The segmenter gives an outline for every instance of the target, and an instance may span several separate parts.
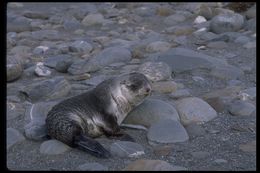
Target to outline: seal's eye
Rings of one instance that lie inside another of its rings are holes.
[[[131,90],[136,90],[140,87],[136,84],[130,84],[129,87]]]

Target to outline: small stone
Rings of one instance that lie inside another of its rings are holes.
[[[244,72],[239,68],[235,66],[231,65],[222,65],[224,66],[219,66],[212,69],[210,73],[210,75],[214,76],[215,77],[226,80],[234,79],[238,79],[240,76],[244,75]]]
[[[133,142],[127,141],[118,141],[114,143],[113,143],[110,148],[110,153],[111,151],[112,155],[119,157],[139,157],[141,155],[145,154],[144,152],[144,148],[139,144]]]
[[[193,33],[194,29],[191,27],[187,25],[182,25],[180,26],[176,25],[178,26],[173,26],[171,27],[166,29],[166,33],[171,34],[173,34],[177,36],[187,35],[191,35],[189,34]]]
[[[9,82],[19,79],[19,78],[22,74],[23,73],[23,69],[22,65],[19,61],[18,58],[16,58],[11,56],[9,57],[8,55],[7,60],[6,68],[7,76],[7,81]]]
[[[227,32],[237,31],[243,27],[244,21],[244,17],[241,15],[237,13],[225,13],[216,16],[211,20],[210,27],[211,31],[218,34],[222,33]]]
[[[89,14],[83,19],[81,23],[86,26],[97,25],[102,25],[105,21],[105,20],[102,14],[96,13],[98,14]]]
[[[142,125],[148,127],[149,127],[153,124],[161,120],[168,119],[179,121],[179,116],[176,110],[173,106],[166,102],[156,99],[146,99],[145,101],[138,106],[132,110],[124,120],[123,123],[127,124],[131,124]]]
[[[71,88],[71,87],[67,80],[63,77],[61,77],[57,76],[57,77],[50,79],[49,79],[35,83],[32,83],[31,85],[23,87],[19,92],[32,102],[36,102],[40,100],[47,100],[59,98],[67,95],[69,92]]]
[[[213,119],[217,116],[217,112],[207,103],[201,99],[197,97],[186,97],[188,98],[183,98],[179,100],[177,100],[176,105],[176,109],[177,109],[180,116],[180,121],[181,119],[182,124],[186,125],[191,123],[194,122],[205,122],[209,121]]]
[[[87,163],[80,165],[79,165],[77,169],[81,171],[108,171],[108,168],[106,166],[100,165],[102,164],[95,162],[91,162],[93,163]]]
[[[201,16],[197,16],[194,21],[193,23],[195,24],[199,24],[207,21],[205,17]]]
[[[171,15],[165,18],[163,22],[168,26],[172,26],[180,23],[185,21],[186,19],[186,17],[184,15],[180,14],[175,14]]]
[[[155,91],[162,93],[171,93],[176,91],[177,89],[177,83],[176,83],[173,81],[162,81],[158,82],[152,83],[152,90]]]
[[[77,75],[73,76],[72,79],[72,80],[76,81],[80,81],[90,79],[91,77],[92,76],[88,73],[84,73],[86,74]]]
[[[73,52],[86,53],[90,53],[93,49],[92,45],[85,41],[81,41],[79,40],[74,42],[69,46],[69,50]]]
[[[230,104],[230,106],[228,108],[229,112],[233,115],[242,116],[250,116],[256,109],[255,105],[254,105],[251,103],[245,101],[239,100],[237,100]]]
[[[214,42],[209,42],[207,45],[207,47],[217,49],[222,49],[227,47],[227,43],[223,41],[216,41]]]
[[[171,98],[176,99],[184,97],[188,97],[192,95],[191,94],[189,90],[188,89],[176,89],[178,90],[174,92],[169,95]],[[176,87],[178,88],[178,86]]]
[[[234,43],[245,44],[249,42],[250,41],[249,37],[245,36],[240,36],[234,40]]]
[[[39,46],[37,47],[33,50],[33,52],[34,54],[41,55],[45,53],[46,53],[46,51],[50,48],[46,46]]]
[[[222,113],[226,111],[229,104],[232,100],[232,98],[230,97],[225,97],[222,96],[218,97],[214,97],[206,99],[205,100],[208,104],[214,108],[217,112]]]
[[[252,88],[248,88],[246,89],[241,91],[241,93],[243,93],[247,94],[250,99],[254,100],[256,97],[256,87],[250,87]]]
[[[194,138],[200,136],[202,136],[206,134],[206,131],[199,125],[195,123],[190,123],[192,124],[187,125],[185,128],[190,138]]]
[[[41,19],[45,20],[49,18],[50,17],[50,13],[49,15],[48,11],[44,12],[34,11],[25,11],[23,12],[23,16],[24,16],[28,18],[35,19]]]
[[[239,145],[239,149],[245,152],[250,152],[255,153],[256,151],[256,142],[254,139],[253,141],[245,143],[246,144],[241,144]]]
[[[17,130],[12,128],[7,128],[7,149],[8,149],[14,145],[20,142],[25,140],[24,136]]]
[[[189,138],[189,137],[185,129],[180,123],[179,121],[169,120],[171,119],[164,119],[166,120],[162,120],[152,125],[149,129],[147,135],[147,137],[149,141],[149,143],[153,144],[162,143],[170,143],[183,142],[188,140]]]
[[[172,145],[165,145],[161,146],[155,146],[154,150],[154,154],[158,156],[166,156],[170,155],[174,148],[174,146]]]
[[[214,162],[218,164],[222,164],[227,163],[227,160],[223,159],[215,159]]]
[[[69,67],[70,67],[73,62],[73,59],[65,59],[67,60],[58,61],[55,67],[55,70],[62,73],[66,73],[67,72]]]
[[[253,42],[249,42],[243,45],[244,48],[249,49],[256,48],[256,41],[251,41]]]
[[[253,6],[246,11],[245,14],[247,18],[252,19],[250,18],[255,18],[256,16],[256,5]]]
[[[169,16],[172,12],[173,14],[173,10],[167,6],[159,6],[158,8],[157,6],[156,13],[157,15],[162,16]]]
[[[81,26],[81,24],[76,18],[72,17],[69,19],[65,19],[63,25],[64,29],[68,31],[73,31],[78,30]]]
[[[7,108],[7,112],[6,116],[7,120],[10,120],[15,118],[21,115],[24,115],[25,110],[23,106],[21,104],[15,103],[11,101],[7,101],[6,108]]]
[[[173,166],[167,162],[160,160],[152,160],[140,159],[133,162],[126,166],[123,170],[128,171],[170,171],[175,169],[174,166]]]
[[[152,81],[159,81],[166,80],[172,77],[171,76],[172,71],[171,69],[166,63],[162,62],[146,62],[140,66],[138,70],[139,72],[144,74],[146,77]]]
[[[58,55],[50,56],[44,60],[44,65],[49,66],[47,67],[55,68],[59,62],[68,62],[72,61],[72,57],[69,55],[62,54]]]
[[[146,50],[146,51],[151,53],[156,52],[163,52],[169,50],[171,46],[168,42],[156,41],[157,42],[153,42],[147,45]]]
[[[40,152],[41,154],[54,155],[61,154],[69,150],[70,149],[72,149],[69,146],[57,140],[53,139],[54,140],[49,140],[42,143],[40,147]]]
[[[36,64],[36,67],[34,71],[36,75],[40,77],[43,76],[50,76],[51,75],[51,71],[46,67],[44,66],[42,62],[40,62]]]

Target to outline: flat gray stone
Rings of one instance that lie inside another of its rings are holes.
[[[191,155],[196,159],[202,159],[207,157],[211,154],[209,152],[203,151],[198,151],[196,152],[192,152]]]
[[[52,139],[54,140],[49,140],[42,143],[40,147],[40,152],[41,154],[54,155],[61,154],[71,149],[69,146],[57,140],[56,140]]]
[[[241,100],[237,100],[230,104],[230,106],[228,108],[229,112],[233,115],[242,116],[248,116],[252,114],[256,109],[255,105],[254,105],[251,103],[244,101]]]
[[[73,58],[69,55],[63,54],[58,55],[50,56],[44,60],[44,65],[48,66],[49,67],[54,68],[56,67],[58,63],[63,62],[71,61],[72,59]]]
[[[102,25],[105,21],[105,20],[102,14],[96,13],[98,14],[89,14],[83,19],[81,23],[86,26],[97,25]]]
[[[126,62],[131,60],[131,53],[128,49],[121,47],[109,47],[100,52],[99,54],[92,58],[88,61],[80,60],[75,62],[69,67],[68,72],[74,75],[77,74],[82,74],[88,72],[93,72],[99,70],[103,67],[109,65],[113,63],[122,62]]]
[[[172,26],[180,23],[185,21],[186,19],[186,17],[184,15],[180,14],[175,14],[171,15],[165,18],[163,22],[168,26]]]
[[[139,157],[141,155],[145,154],[144,151],[144,149],[140,144],[128,141],[117,141],[111,145],[110,150],[111,154],[115,156],[116,157]]]
[[[70,44],[72,45],[69,46],[69,50],[73,52],[85,53],[89,53],[93,50],[93,46],[89,43],[85,41],[81,40],[77,40],[79,41],[76,41]]]
[[[57,30],[46,30],[48,29],[45,30],[33,31],[31,35],[32,38],[38,40],[51,40],[53,41],[60,40],[64,39],[62,37]]]
[[[169,50],[171,46],[170,43],[161,41],[155,41],[157,42],[153,42],[147,45],[146,50],[146,51],[151,53],[156,52],[163,52]]]
[[[32,102],[36,102],[42,100],[48,100],[60,98],[67,95],[69,92],[71,88],[71,87],[67,80],[63,77],[54,77],[54,78],[46,80],[31,84],[31,85],[23,87],[19,92]]]
[[[25,140],[24,136],[17,130],[12,128],[7,128],[7,149],[9,149],[9,148],[17,143],[21,142],[21,141]]]
[[[81,171],[108,171],[108,168],[106,166],[102,165],[101,164],[96,162],[91,162],[93,163],[86,163],[78,166],[77,169]]]
[[[194,138],[200,136],[202,136],[206,134],[206,131],[199,125],[195,123],[190,123],[192,124],[187,125],[185,128],[190,138]]]
[[[18,32],[16,33],[27,31],[32,31],[32,28],[30,24],[31,20],[27,18],[22,16],[23,17],[16,16],[8,17],[8,14],[7,17],[7,32]]]
[[[225,14],[220,14],[216,16],[211,20],[210,27],[211,31],[218,34],[222,33],[227,32],[237,31],[243,27],[244,21],[244,17],[241,15],[237,13],[223,13]]]
[[[152,84],[152,90],[156,92],[165,93],[171,93],[176,91],[178,87],[177,83],[173,81],[161,81],[153,83]]]
[[[166,80],[170,78],[171,78],[172,69],[165,63],[163,62],[146,62],[139,66],[139,68],[138,71],[146,76],[149,80],[153,81],[157,81]]]
[[[210,120],[214,119],[217,115],[217,112],[207,103],[203,100],[197,97],[186,97],[188,98],[183,98],[179,100],[176,101],[176,108],[179,114],[181,122],[185,125],[189,124],[193,122],[197,123],[210,121]]]
[[[174,92],[169,95],[171,98],[176,99],[184,97],[188,97],[192,95],[191,94],[189,90],[187,89],[176,89],[178,90]]]
[[[221,79],[229,80],[232,79],[236,79],[243,75],[244,75],[244,73],[241,69],[231,65],[228,65],[224,66],[219,66],[211,70],[210,75],[217,77]]]
[[[131,124],[142,125],[148,127],[149,127],[153,124],[161,120],[168,119],[179,121],[179,116],[176,110],[173,106],[166,102],[160,100],[154,99],[145,99],[144,102],[132,110],[127,116],[123,122],[123,123],[127,124]]]
[[[250,42],[249,42],[243,45],[244,48],[249,49],[256,48],[256,41],[252,41]]]
[[[196,52],[192,50],[184,48],[174,48],[162,53],[154,56],[155,57],[151,57],[156,61],[164,62],[170,66],[173,71],[174,72],[179,73],[196,69],[201,68],[209,69],[209,70],[213,68],[213,67],[227,65],[225,61],[218,59],[212,57],[201,53]]]
[[[189,137],[185,129],[179,121],[169,120],[171,119],[164,119],[166,120],[162,120],[152,125],[149,129],[147,135],[147,137],[150,143],[156,143],[154,144],[161,143],[170,143],[183,142],[188,140],[189,138]]]
[[[7,82],[11,82],[20,78],[23,72],[23,68],[21,63],[15,58],[11,56],[9,57],[8,55],[6,67],[7,78]]]

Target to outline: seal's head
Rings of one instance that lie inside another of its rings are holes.
[[[136,106],[140,104],[144,99],[146,97],[151,94],[151,85],[149,81],[146,76],[141,73],[133,72],[133,73],[122,75],[120,78],[123,80],[120,80],[120,83],[121,91],[124,96],[132,106]]]

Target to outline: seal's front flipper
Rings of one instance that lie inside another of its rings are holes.
[[[102,158],[109,158],[111,155],[102,145],[93,139],[89,137],[83,135],[79,135],[75,137],[74,140],[75,147],[84,151],[97,157]]]

